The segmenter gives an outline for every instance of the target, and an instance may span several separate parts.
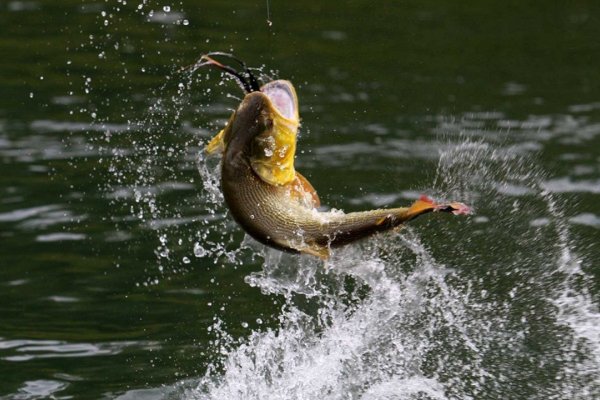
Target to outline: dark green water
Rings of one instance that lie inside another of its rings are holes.
[[[600,397],[599,259],[600,255],[600,3],[589,1],[541,3],[529,2],[292,2],[270,1],[269,27],[266,1],[113,1],[1,1],[0,7],[0,399],[74,398],[325,399],[594,399]],[[269,74],[293,81],[299,94],[302,122],[297,167],[316,187],[324,204],[349,211],[409,202],[423,193],[473,204],[477,214],[467,218],[432,218],[416,222],[406,232],[380,237],[340,252],[326,268],[310,258],[278,255],[249,241],[227,215],[216,190],[208,190],[217,162],[198,157],[204,142],[221,128],[243,94],[214,70],[190,76],[180,71],[204,52],[230,51]]]

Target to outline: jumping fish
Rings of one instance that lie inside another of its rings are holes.
[[[250,235],[261,243],[283,251],[312,254],[326,260],[329,256],[330,249],[348,244],[376,233],[390,230],[423,214],[434,212],[452,213],[457,215],[470,213],[469,207],[459,202],[437,204],[427,196],[422,196],[409,207],[404,207],[347,213],[339,211],[319,211],[320,200],[313,186],[294,167],[297,131],[299,126],[299,116],[297,95],[292,84],[285,80],[274,80],[260,87],[250,70],[241,61],[226,53],[210,53],[203,56],[195,67],[213,66],[234,76],[247,93],[222,130],[209,142],[205,149],[208,154],[222,153],[221,172],[221,186],[225,201],[233,218]],[[240,72],[215,60],[212,56],[224,56],[232,58],[242,66],[244,71]]]

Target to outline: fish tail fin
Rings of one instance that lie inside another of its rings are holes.
[[[425,213],[433,211],[436,209],[437,205],[432,199],[425,195],[421,195],[418,200],[417,200],[408,208],[407,214],[416,216]]]
[[[433,199],[421,194],[420,198],[411,205],[406,212],[406,216],[407,220],[413,219],[420,215],[430,212],[446,212],[458,215],[464,215],[471,214],[472,212],[471,208],[460,202],[455,202],[440,204],[436,203]]]

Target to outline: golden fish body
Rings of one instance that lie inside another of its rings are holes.
[[[209,153],[223,151],[221,183],[225,201],[234,219],[253,237],[264,244],[286,251],[308,253],[324,258],[328,258],[330,248],[347,244],[375,233],[391,229],[424,213],[435,211],[466,213],[469,209],[460,203],[438,205],[425,198],[418,200],[410,207],[383,209],[351,213],[318,211],[319,199],[309,182],[295,170],[293,164],[296,146],[296,134],[299,123],[297,100],[292,84],[281,80],[271,82],[257,91],[247,94],[222,131],[206,146]]]

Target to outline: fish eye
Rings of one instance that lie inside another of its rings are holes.
[[[272,129],[273,127],[273,119],[269,117],[267,117],[266,119],[265,117],[264,124],[266,129]]]

